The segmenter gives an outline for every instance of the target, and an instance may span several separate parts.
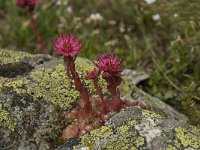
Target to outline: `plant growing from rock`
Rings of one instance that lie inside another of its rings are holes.
[[[114,54],[100,54],[98,57],[98,61],[94,62],[94,70],[90,72],[86,71],[87,74],[85,78],[88,80],[92,80],[97,92],[99,96],[90,96],[89,92],[81,81],[80,77],[76,69],[75,62],[77,54],[81,50],[82,46],[77,36],[75,37],[70,33],[67,37],[63,32],[59,38],[55,39],[54,44],[56,54],[64,56],[64,63],[66,67],[66,73],[68,77],[73,83],[75,85],[75,89],[79,92],[81,97],[79,105],[74,108],[69,112],[64,112],[63,115],[66,120],[71,123],[63,130],[62,135],[62,139],[67,140],[79,136],[83,135],[100,126],[113,116],[114,113],[119,112],[123,108],[131,106],[138,106],[146,108],[146,104],[143,102],[131,102],[127,100],[122,100],[120,97],[120,92],[118,88],[122,81],[121,74],[122,70],[121,67],[122,59],[118,60]],[[100,76],[107,82],[107,89],[111,95],[111,98],[107,98],[104,94],[102,89],[98,83],[98,80]]]
[[[40,0],[16,0],[16,5],[19,7],[24,9],[29,13],[30,17],[30,23],[32,31],[34,34],[39,45],[40,45],[40,49],[42,50],[44,54],[48,54],[49,53],[47,49],[45,41],[43,37],[39,31],[38,30],[38,24],[36,18],[35,20],[34,10],[36,6],[37,5],[42,1]]]

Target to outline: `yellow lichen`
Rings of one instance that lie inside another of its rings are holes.
[[[63,65],[59,65],[54,69],[45,68],[39,69],[31,73],[32,81],[25,79],[15,79],[5,80],[3,81],[8,81],[3,83],[2,83],[1,87],[7,88],[11,88],[20,95],[23,94],[29,94],[33,96],[33,98],[43,97],[43,98],[52,102],[62,108],[69,108],[74,101],[79,97],[79,93],[75,90],[66,76]]]
[[[142,110],[142,115],[145,116],[151,117],[154,118],[163,119],[164,117],[151,111],[147,110]]]
[[[85,146],[90,147],[88,148],[93,149],[94,145],[96,141],[97,140],[98,140],[105,137],[110,137],[108,136],[112,135],[112,129],[111,125],[109,126],[104,126],[100,128],[90,132],[90,134],[88,134],[82,137],[81,139],[81,143]]]
[[[24,89],[24,86],[28,84],[29,82],[30,84],[30,81],[25,79],[20,79],[16,80],[9,80],[13,82],[8,82],[3,85],[6,87],[10,87],[14,88],[17,93],[25,94],[26,93],[26,89]]]
[[[137,124],[137,121],[136,120],[132,120],[127,123],[131,126],[133,126]]]
[[[69,108],[74,101],[78,99],[79,94],[74,88],[66,76],[66,74],[64,70],[64,66],[60,65],[58,65],[55,69],[43,68],[36,71],[32,72],[31,76],[32,76],[34,82],[28,85],[27,88],[27,92],[31,94],[32,93],[34,98],[41,97],[52,102],[56,105],[61,107],[62,108]]]
[[[119,87],[120,91],[122,96],[126,96],[124,97],[131,99],[132,97],[131,96],[134,86],[135,85],[131,84],[129,80],[125,78],[124,77],[122,83]]]
[[[16,124],[14,119],[13,121],[10,117],[8,112],[2,109],[2,104],[0,104],[0,125],[7,128],[12,131],[14,131],[15,125]]]
[[[136,120],[131,120],[126,124],[122,125],[118,127],[114,127],[114,125],[104,126],[91,132],[91,133],[86,135],[81,138],[81,141],[82,145],[89,147],[92,149],[95,147],[95,143],[102,140],[101,149],[110,150],[116,150],[120,149],[125,150],[133,149],[133,150],[144,145],[144,140],[146,140],[142,137],[134,136],[137,134],[132,129],[135,124],[136,126]]]
[[[0,63],[1,65],[4,64],[19,62],[20,60],[26,57],[35,57],[39,55],[32,55],[28,53],[20,51],[8,50],[6,50],[0,49]]]
[[[167,150],[177,150],[177,148],[171,145],[168,145],[166,149]]]
[[[0,93],[5,83],[6,83],[10,80],[9,79],[1,77],[0,78]]]
[[[137,148],[135,147],[131,147],[130,150],[137,150]]]
[[[117,129],[120,133],[121,134],[123,135],[124,134],[128,131],[129,127],[128,125],[124,125],[117,128]]]
[[[195,128],[197,127],[192,127],[193,129],[189,131],[183,128],[179,127],[177,127],[176,129],[175,127],[176,137],[184,147],[191,147],[196,149],[200,148],[200,129]]]
[[[142,146],[144,143],[144,138],[142,137],[138,137],[134,142],[134,143],[136,146],[137,147]]]
[[[109,139],[107,143],[102,145],[102,148],[105,149],[112,150],[112,149],[116,150],[120,149],[124,150],[135,149],[143,145],[144,145],[144,138],[142,137],[135,137],[133,132],[129,129],[131,129],[134,124],[135,126],[136,121],[134,120],[131,121],[131,122],[126,125],[123,125],[117,128],[116,131],[118,136],[116,138],[113,134],[113,137]]]
[[[130,148],[129,143],[128,145],[128,141],[126,141],[125,142],[124,137],[116,137],[118,138],[114,138],[109,141],[109,142],[104,145],[102,145],[102,149],[111,150],[120,150],[118,149],[123,150],[129,150]]]

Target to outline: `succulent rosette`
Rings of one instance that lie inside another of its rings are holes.
[[[118,60],[117,59],[115,55],[116,54],[100,54],[98,57],[98,61],[99,62],[95,63],[96,67],[97,67],[101,70],[103,71],[103,77],[108,77],[112,75],[115,76],[120,76],[122,71],[121,68],[122,59]]]
[[[55,49],[55,53],[58,55],[68,56],[72,57],[76,56],[79,51],[81,50],[82,46],[79,42],[79,40],[77,36],[73,37],[73,36],[70,32],[70,34],[66,36],[66,35],[62,33],[60,37],[60,38],[55,39],[54,44]]]

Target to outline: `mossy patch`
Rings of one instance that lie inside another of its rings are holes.
[[[1,103],[0,105],[0,125],[12,131],[14,131],[15,125],[16,124],[15,120],[11,119],[8,112],[4,110],[3,109]]]

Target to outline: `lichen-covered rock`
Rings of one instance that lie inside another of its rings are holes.
[[[12,149],[16,148],[23,149],[51,149],[53,145],[58,144],[59,139],[63,126],[59,120],[60,111],[72,108],[79,100],[79,93],[75,91],[74,86],[69,80],[66,75],[65,69],[62,61],[45,55],[32,55],[24,52],[20,52],[5,50],[0,50],[0,123],[0,149]],[[81,78],[91,93],[95,93],[95,90],[91,81],[83,80],[87,70],[92,70],[93,66],[91,62],[85,59],[77,58],[76,65],[77,69],[81,76]],[[123,84],[124,86],[122,91],[123,95],[131,96],[131,87],[126,80]],[[101,78],[100,82],[103,87],[106,87],[106,83]]]
[[[124,110],[114,116],[107,122],[105,126],[100,127],[100,128],[93,131],[89,134],[83,136],[80,140],[80,145],[72,147],[74,150],[78,150],[82,148],[96,150],[136,150],[136,149],[140,150],[144,149],[153,150],[184,150],[182,149],[189,150],[200,149],[200,129],[182,123],[182,122],[171,119],[167,119],[160,115],[148,110],[142,110],[137,107],[133,107]]]
[[[63,127],[59,116],[63,110],[71,109],[79,101],[79,93],[75,91],[73,85],[66,76],[62,60],[57,59],[49,56],[41,55],[33,55],[23,52],[4,50],[0,50],[0,149],[5,150],[15,149],[26,150],[38,150],[54,149],[58,146],[60,133]],[[186,147],[196,149],[199,143],[195,141],[199,135],[199,130],[194,128],[189,127],[182,122],[177,122],[169,119],[172,123],[161,126],[164,122],[162,116],[172,117],[176,118],[157,106],[157,102],[152,101],[152,97],[144,93],[131,84],[130,80],[124,79],[124,81],[120,88],[123,97],[131,100],[132,92],[135,100],[145,100],[148,104],[150,111],[143,111],[138,108],[131,108],[130,117],[120,117],[120,114],[126,114],[125,111],[115,115],[108,124],[94,131],[89,135],[86,135],[80,139],[74,139],[68,142],[64,145],[64,149],[78,148],[78,146],[85,146],[98,149],[105,148],[112,149],[114,142],[124,145],[124,149],[128,147],[144,149],[159,141],[154,137],[161,137],[165,135],[167,140],[172,140],[173,141],[163,144],[172,149],[175,148],[179,149]],[[92,63],[86,59],[78,58],[76,61],[76,66],[80,74],[82,80],[92,94],[95,92],[92,82],[84,80],[86,69],[89,70],[93,69]],[[164,134],[163,130],[154,129],[155,125],[166,130],[166,134]],[[106,84],[101,78],[100,83],[102,87],[106,87]],[[145,125],[149,128],[147,133],[143,130]],[[176,137],[176,143],[174,143],[173,136]],[[100,134],[97,134],[100,130],[104,132]],[[172,109],[172,113],[178,113]],[[152,119],[152,115],[156,118],[157,119]],[[151,128],[153,132],[149,134]],[[128,140],[129,144],[127,144],[126,137]],[[124,122],[119,119],[123,118]],[[81,140],[82,145],[79,144]],[[157,112],[158,114],[152,113]]]

